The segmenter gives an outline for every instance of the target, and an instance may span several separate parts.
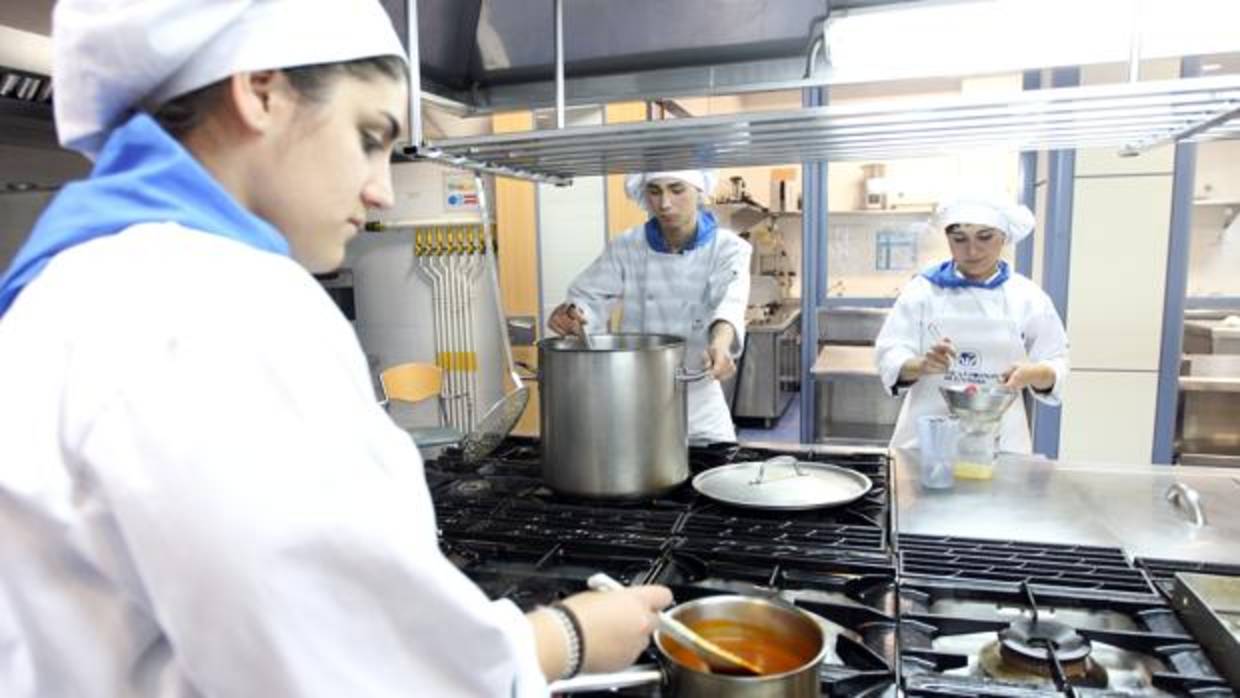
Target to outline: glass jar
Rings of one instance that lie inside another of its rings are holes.
[[[997,452],[997,425],[966,427],[962,432],[958,442],[954,473],[956,478],[984,480],[992,478]]]

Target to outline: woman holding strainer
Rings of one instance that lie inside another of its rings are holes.
[[[894,395],[907,393],[891,442],[893,448],[917,447],[917,419],[926,415],[946,415],[949,410],[938,388],[945,384],[1000,384],[1014,390],[1029,389],[1036,400],[1058,406],[1069,369],[1068,344],[1064,325],[1048,295],[1028,278],[1014,272],[1001,258],[1005,244],[1015,244],[1032,232],[1035,222],[1030,210],[999,195],[961,196],[939,207],[932,221],[947,237],[952,259],[929,268],[910,281],[902,291],[876,339],[876,361],[883,384]],[[1032,446],[1023,401],[1019,400],[1001,418],[999,450],[1029,454]]]

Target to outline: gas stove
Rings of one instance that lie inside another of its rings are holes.
[[[625,583],[658,583],[670,586],[678,603],[721,592],[779,597],[820,617],[837,639],[820,672],[823,695],[875,696],[894,695],[896,655],[896,605],[895,572],[889,542],[888,459],[878,454],[831,456],[797,453],[804,460],[825,460],[864,472],[875,485],[869,494],[846,507],[814,511],[774,513],[729,507],[700,496],[689,483],[656,498],[637,501],[578,500],[557,495],[542,485],[537,441],[512,438],[481,463],[466,465],[453,450],[426,464],[445,554],[492,598],[508,598],[526,610],[582,590],[588,576],[600,570]],[[768,450],[724,445],[689,449],[692,473],[728,463],[766,459],[782,454]],[[625,696],[661,696],[658,686],[624,689]],[[638,662],[655,662],[650,652]]]
[[[864,498],[843,507],[801,512],[764,512],[727,506],[701,496],[687,483],[659,497],[635,501],[580,500],[557,495],[542,485],[538,441],[512,437],[482,463],[467,464],[452,450],[425,464],[446,555],[493,598],[509,598],[526,610],[583,590],[587,577],[601,570],[627,584],[654,583],[669,585],[679,603],[718,592],[776,596],[820,617],[836,641],[820,673],[823,696],[1184,696],[1222,698],[1235,695],[1172,611],[1162,583],[1173,570],[1190,568],[1168,561],[1131,561],[1115,548],[893,534],[888,458],[878,453],[822,454],[793,448],[783,451],[722,445],[689,449],[692,474],[728,463],[768,459],[785,453],[853,468],[867,475],[875,485]],[[624,696],[661,696],[658,686],[620,690]],[[638,662],[655,662],[650,652]]]

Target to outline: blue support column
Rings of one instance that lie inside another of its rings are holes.
[[[817,191],[819,211],[818,220],[818,246],[816,250],[816,260],[815,267],[817,275],[816,289],[817,289],[816,308],[823,308],[828,298],[829,281],[828,260],[829,255],[828,232],[830,221],[828,198],[828,164],[825,160],[816,164],[819,170],[817,174]],[[821,88],[823,94],[822,101],[824,105],[827,101],[827,88]]]
[[[1196,144],[1178,143],[1175,150],[1171,214],[1164,296],[1162,336],[1155,420],[1151,459],[1153,463],[1170,464],[1173,458],[1179,391],[1179,373],[1182,351],[1183,319],[1186,301],[1190,246],[1192,202],[1196,164]],[[1201,60],[1197,57],[1185,57],[1181,63],[1181,77],[1195,77],[1200,75]]]
[[[1050,297],[1062,319],[1067,323],[1071,240],[1071,228],[1075,171],[1075,150],[1057,150],[1049,153],[1047,205],[1044,226],[1042,287]],[[1060,409],[1037,402],[1035,411],[1033,441],[1034,451],[1052,458],[1058,457],[1060,434]],[[1080,81],[1079,68],[1060,68],[1052,71],[1052,87],[1065,87],[1078,85]]]
[[[1020,201],[1032,211],[1036,211],[1036,182],[1038,153],[1026,151],[1021,153],[1019,163]],[[1035,239],[1037,235],[1036,229],[1033,234],[1029,235],[1016,246],[1015,255],[1015,266],[1017,272],[1028,277],[1032,277]],[[1039,71],[1030,70],[1023,73],[1022,86],[1023,90],[1035,90],[1041,88],[1041,75]]]
[[[801,370],[800,439],[801,443],[813,443],[817,415],[814,385],[811,369],[817,357],[818,332],[817,309],[827,287],[825,238],[827,201],[825,184],[827,167],[824,161],[807,161],[802,164],[803,174],[802,208],[803,232],[801,270]],[[808,88],[803,91],[803,105],[807,107],[821,106],[825,101],[824,88]]]

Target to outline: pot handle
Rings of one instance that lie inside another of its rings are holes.
[[[657,683],[663,681],[663,673],[653,663],[635,666],[619,672],[580,675],[572,678],[553,681],[548,686],[550,694],[573,693],[623,688]]]
[[[529,380],[537,382],[541,380],[541,372],[526,362],[520,361],[514,361],[514,367],[522,369],[526,371],[528,375],[520,376],[523,380]]]
[[[682,367],[678,367],[675,372],[674,377],[677,382],[696,382],[705,379],[711,375],[710,369],[702,369],[695,371],[688,371]]]

